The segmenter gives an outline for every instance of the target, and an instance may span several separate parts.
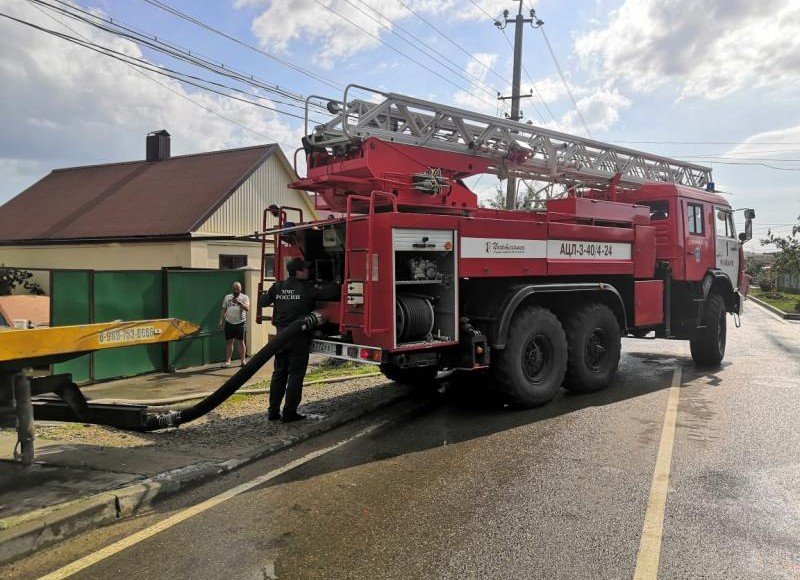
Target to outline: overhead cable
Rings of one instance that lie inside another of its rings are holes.
[[[297,65],[286,59],[279,57],[229,34],[173,7],[159,0],[141,0],[175,16],[218,35],[283,65],[339,91],[344,90],[344,85],[315,72]]]
[[[472,90],[453,81],[409,55],[400,50],[387,42],[378,35],[376,35],[366,30],[351,19],[337,11],[320,0],[312,0],[317,4],[350,24],[355,28],[386,46],[403,57],[424,69],[433,74],[438,78],[465,92],[470,93]],[[483,101],[493,106],[495,102],[490,102],[485,99],[478,97]]]
[[[131,63],[125,63],[133,72],[158,85],[179,97],[215,116],[238,127],[268,140],[279,143],[287,147],[291,150],[295,147],[286,143],[273,136],[254,129],[238,121],[223,114],[218,111],[199,102],[192,98],[188,95],[150,76]],[[88,39],[75,29],[40,7],[34,4],[32,7],[54,21],[72,32],[84,40],[88,41]]]
[[[498,73],[494,68],[489,66],[447,35],[446,33],[434,25],[427,19],[402,0],[395,0],[418,18],[430,28],[436,32],[466,55],[502,81],[510,86],[511,81]]]
[[[544,39],[549,52],[564,86],[582,124],[588,136],[592,139],[592,136],[579,105],[572,92],[565,76],[545,31],[544,26],[540,26],[539,29]]]
[[[395,35],[416,50],[444,67],[461,78],[471,83],[477,82],[476,88],[478,88],[489,94],[493,97],[497,91],[488,87],[488,83],[484,80],[466,71],[459,70],[460,65],[451,60],[443,54],[438,54],[434,48],[399,24],[393,21],[387,16],[362,0],[355,0],[357,1],[385,20],[390,24],[414,40],[415,42],[410,41],[395,31],[392,27],[388,26],[372,16],[357,6],[350,0],[343,0],[348,4],[352,6],[366,16],[391,33]],[[422,50],[419,45],[425,46],[428,50]],[[441,60],[442,58],[446,63]]]
[[[168,77],[219,95],[287,116],[303,120],[303,116],[292,113],[244,98],[234,96],[219,90],[206,86],[200,83],[219,84],[217,83],[157,66],[143,59],[139,59],[107,47],[40,26],[1,12],[0,16],[83,47],[103,55],[157,74]]]

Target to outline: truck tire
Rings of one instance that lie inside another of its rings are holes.
[[[722,297],[718,294],[712,294],[705,300],[701,324],[705,327],[693,333],[690,342],[690,348],[692,357],[696,365],[703,367],[712,367],[719,366],[725,354],[726,338],[726,312]]]
[[[616,317],[609,307],[597,303],[587,305],[579,309],[566,320],[565,327],[568,350],[568,361],[564,387],[570,391],[586,393],[599,391],[610,385],[617,371],[621,350],[621,331]]]
[[[567,360],[567,344],[563,329],[557,317],[546,308],[536,306],[524,307],[515,313],[508,333],[505,349],[494,351],[493,370],[498,385],[516,405],[527,408],[539,406],[549,402],[558,392],[565,376]]]
[[[380,365],[380,370],[386,378],[397,383],[415,386],[428,386],[433,384],[438,373],[438,367],[434,366],[418,367],[401,368],[395,365],[385,363]]]

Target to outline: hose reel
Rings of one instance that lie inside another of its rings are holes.
[[[432,333],[434,325],[434,310],[430,299],[414,295],[401,295],[396,297],[396,329],[398,342],[406,342],[423,339]]]

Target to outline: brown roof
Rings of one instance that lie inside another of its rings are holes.
[[[173,157],[165,160],[150,162],[141,161],[57,169],[0,207],[0,243],[90,239],[185,236],[199,227],[238,187],[259,166],[279,149],[276,144]]]

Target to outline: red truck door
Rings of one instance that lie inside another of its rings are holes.
[[[709,218],[711,210],[711,205],[700,201],[685,199],[681,199],[681,205],[684,218],[684,226],[685,280],[698,281],[702,279],[709,268],[713,268],[715,263],[714,247],[713,243],[714,231]]]

